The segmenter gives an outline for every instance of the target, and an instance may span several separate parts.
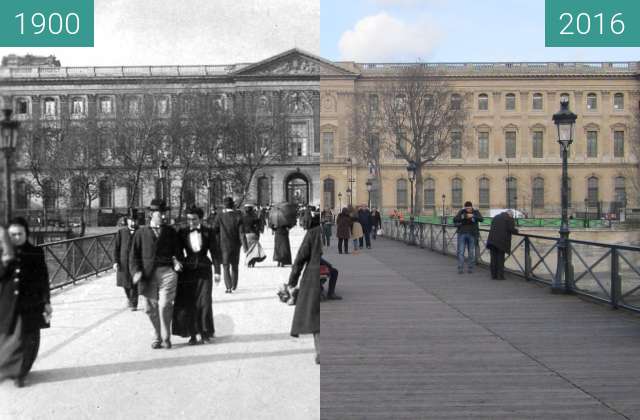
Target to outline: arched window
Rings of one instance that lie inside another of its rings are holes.
[[[479,208],[490,208],[490,179],[484,177],[479,180]]]
[[[107,179],[101,179],[98,186],[99,200],[99,208],[109,208],[113,207],[112,204],[112,187],[111,182]]]
[[[451,185],[452,189],[452,206],[455,208],[461,208],[463,201],[463,184],[461,178],[454,178]]]
[[[588,94],[587,95],[587,102],[586,107],[587,105],[587,110],[597,110],[598,105],[597,104],[597,95],[594,93],[590,93]]]
[[[324,201],[324,207],[326,208],[335,209],[335,182],[332,178],[328,178],[323,181]]]
[[[587,157],[594,158],[598,157],[598,132],[594,130],[588,130],[587,133]]]
[[[512,93],[507,93],[505,96],[505,110],[510,111],[514,111],[516,108],[516,95]]]
[[[532,143],[533,151],[532,149],[533,154],[533,158],[542,158],[544,157],[543,144],[543,132],[539,130],[537,130],[532,133]]]
[[[435,209],[435,180],[432,178],[428,178],[425,180],[424,197],[424,209]]]
[[[615,201],[622,207],[626,207],[627,202],[626,191],[626,183],[624,177],[619,176],[615,178],[614,182],[615,194]]]
[[[322,132],[323,146],[323,159],[327,161],[333,160],[334,142],[334,132],[330,131]]]
[[[623,110],[624,108],[624,97],[623,93],[615,93],[614,96],[614,103],[613,101],[614,106],[614,110]]]
[[[481,131],[483,132],[478,132],[478,157],[481,159],[489,159],[489,133],[485,131]]]
[[[587,198],[589,206],[594,207],[598,205],[599,199],[599,181],[597,177],[590,177],[587,182]]]
[[[488,95],[483,93],[478,96],[478,110],[484,111],[488,110]]]
[[[514,177],[508,177],[506,183],[506,196],[507,200],[506,204],[508,209],[509,208],[513,209],[517,208],[517,179]]]
[[[43,181],[42,185],[43,193],[43,207],[48,211],[56,209],[57,190],[55,182],[52,179],[48,178]]]
[[[408,208],[408,201],[407,197],[408,193],[407,180],[403,179],[398,179],[396,186],[396,202],[397,200],[396,207],[399,209],[404,209]]]
[[[614,131],[614,157],[624,157],[624,131],[619,130],[615,130],[617,131]]]
[[[544,203],[544,178],[538,177],[533,180],[532,203],[533,208],[544,208],[545,204]]]
[[[505,131],[505,152],[506,158],[516,158],[517,149],[516,142],[516,131]]]
[[[532,110],[543,110],[543,95],[540,93],[534,93],[532,97]]]
[[[462,159],[462,135],[459,131],[455,131],[451,133],[451,159]]]
[[[26,181],[21,179],[15,182],[15,209],[29,209],[29,185]]]

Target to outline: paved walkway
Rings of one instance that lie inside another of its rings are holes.
[[[254,269],[241,268],[238,291],[231,295],[224,294],[224,283],[213,289],[216,334],[213,345],[186,346],[186,339],[174,337],[172,350],[151,350],[151,325],[143,311],[132,312],[126,309],[124,292],[115,286],[115,276],[111,274],[85,282],[57,293],[52,298],[54,313],[51,329],[44,330],[41,349],[26,388],[16,389],[10,381],[0,384],[0,419],[123,419],[140,418],[201,419],[319,419],[319,368],[314,361],[313,341],[311,337],[292,338],[289,334],[294,309],[280,302],[275,294],[278,285],[288,279],[290,268],[277,268],[271,258],[273,254],[273,238],[269,230],[261,240],[269,258]],[[291,232],[291,243],[294,256],[304,234],[300,227]]]
[[[324,302],[321,307],[322,350],[321,415],[322,419],[554,419],[611,419],[640,418],[640,317],[583,300],[575,296],[551,295],[548,288],[516,278],[499,281],[491,280],[487,270],[479,267],[474,274],[458,275],[453,258],[389,240],[379,239],[372,250],[365,250],[359,255],[337,255],[335,242],[326,255],[341,272],[337,291],[345,300]]]

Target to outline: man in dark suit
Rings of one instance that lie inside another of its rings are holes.
[[[358,220],[362,227],[363,231],[363,237],[359,239],[359,243],[361,250],[363,247],[365,243],[368,250],[371,246],[370,235],[372,227],[372,221],[371,214],[368,208],[365,206],[358,210],[357,216]],[[364,244],[363,243],[364,239]]]
[[[183,257],[182,241],[176,231],[171,227],[166,225],[166,213],[168,209],[164,200],[158,199],[153,199],[149,208],[151,216],[149,225],[140,228],[134,236],[130,257],[130,270],[133,274],[133,284],[139,284],[139,292],[143,297],[145,304],[145,311],[149,317],[154,328],[155,338],[151,347],[155,349],[161,348],[163,342],[166,349],[171,348],[170,334],[173,311],[173,303],[175,296],[178,277],[178,272],[182,271],[182,265],[180,261]]]
[[[116,234],[114,252],[114,265],[113,267],[117,274],[117,286],[124,288],[128,303],[129,308],[133,311],[137,310],[138,302],[138,286],[133,284],[132,277],[129,267],[129,258],[131,247],[133,243],[133,237],[138,227],[136,213],[131,213],[126,218],[126,226],[119,230]]]
[[[226,293],[231,293],[237,289],[238,282],[240,250],[243,245],[244,234],[242,227],[242,220],[241,215],[238,211],[234,209],[234,200],[230,197],[224,198],[224,209],[215,220],[213,226],[214,233],[219,236],[221,253],[221,257],[224,273],[224,279],[226,287]]]
[[[504,273],[505,254],[511,254],[511,242],[512,234],[519,233],[515,226],[515,222],[510,210],[498,214],[494,219],[493,217],[487,243],[487,247],[490,251],[490,266],[492,279],[497,280],[505,280]]]
[[[188,209],[186,215],[188,227],[179,230],[179,235],[184,246],[185,255],[183,267],[183,271],[179,277],[174,307],[173,322],[173,334],[185,337],[190,337],[189,344],[193,345],[197,343],[196,334],[200,335],[202,343],[209,343],[215,332],[212,308],[212,277],[218,284],[220,280],[220,261],[219,249],[216,245],[216,238],[211,229],[202,225],[204,213],[202,209],[194,206]],[[212,268],[216,274],[212,276]]]

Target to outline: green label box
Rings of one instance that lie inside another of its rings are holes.
[[[94,0],[0,0],[0,46],[5,47],[94,47]]]
[[[550,47],[635,47],[640,46],[640,0],[545,0],[545,46]]]

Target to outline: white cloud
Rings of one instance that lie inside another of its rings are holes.
[[[409,23],[391,16],[385,12],[372,16],[368,16],[358,21],[353,28],[342,34],[338,46],[342,60],[365,61],[415,61],[419,59],[426,60],[444,34],[432,23],[427,18],[422,18],[415,22]]]

